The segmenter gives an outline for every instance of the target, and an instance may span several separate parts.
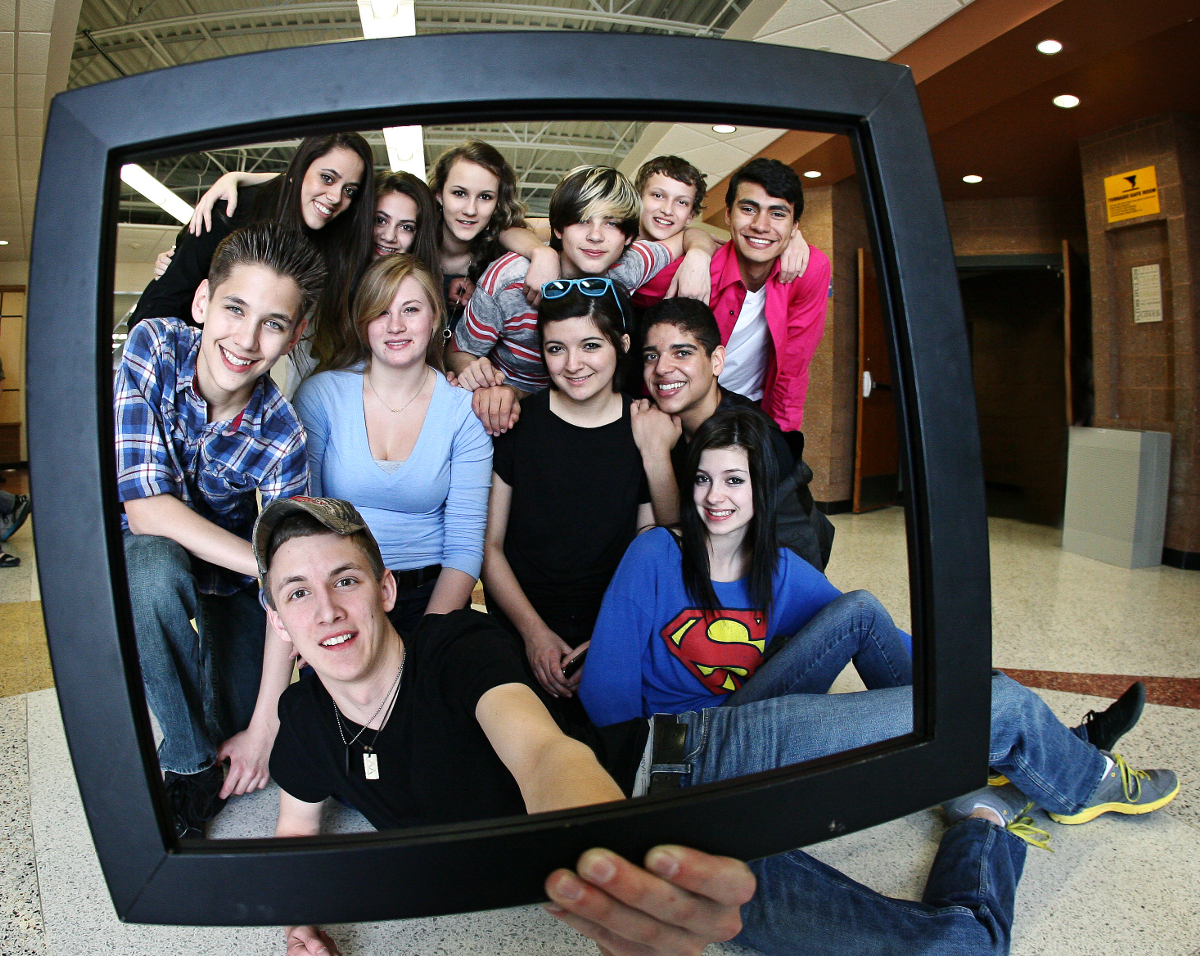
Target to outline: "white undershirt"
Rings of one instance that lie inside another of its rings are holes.
[[[766,285],[755,292],[748,292],[726,347],[725,365],[718,379],[721,387],[755,401],[761,401],[770,345],[770,334],[765,314]]]

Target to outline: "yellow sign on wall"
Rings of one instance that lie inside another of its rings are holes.
[[[1160,209],[1155,167],[1149,166],[1137,170],[1108,177],[1104,180],[1107,216],[1108,223],[1159,213]]]

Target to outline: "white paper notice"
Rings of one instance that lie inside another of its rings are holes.
[[[1160,268],[1158,264],[1132,267],[1132,278],[1134,313],[1134,323],[1162,322],[1163,318]]]

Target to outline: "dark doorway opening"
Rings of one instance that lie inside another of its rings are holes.
[[[1064,256],[1014,256],[958,257],[959,279],[971,348],[989,515],[1061,527],[1064,508],[1069,424],[1082,422],[1090,388],[1090,336],[1085,335],[1078,317],[1087,314],[1086,287],[1079,260],[1068,252]]]

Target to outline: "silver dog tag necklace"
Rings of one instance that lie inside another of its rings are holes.
[[[365,732],[370,723],[374,722],[389,702],[394,704],[403,672],[405,660],[405,651],[402,651],[402,660],[396,677],[390,689],[381,702],[375,713],[348,742],[337,705],[333,702],[336,723],[339,731],[339,736],[345,747],[345,771],[348,777],[350,773],[350,748]],[[371,743],[363,745],[363,763],[364,775],[367,780],[379,780],[378,754],[374,751],[374,746],[382,729],[390,716],[390,709],[375,731]]]

